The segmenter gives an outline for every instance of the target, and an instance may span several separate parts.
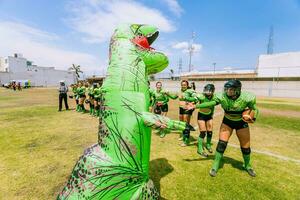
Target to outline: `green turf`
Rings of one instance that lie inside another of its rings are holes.
[[[262,102],[256,104],[258,105],[256,106],[268,109],[270,109],[284,111],[300,111],[300,107],[299,102],[297,105],[296,103],[293,105],[289,104],[285,104],[273,103],[272,104],[268,103],[260,103]]]
[[[0,102],[9,101],[13,100],[19,97],[5,96],[0,96]]]
[[[290,117],[274,115],[261,114],[258,119],[256,123],[257,123],[262,126],[274,128],[278,129],[289,130],[294,132],[295,133],[300,135],[300,123],[299,118]]]
[[[0,115],[0,178],[0,199],[26,200],[38,199],[54,199],[66,182],[76,161],[84,149],[97,141],[97,134],[98,120],[86,114],[80,114],[74,111],[57,112],[57,92],[53,90],[42,90],[32,89],[19,93],[8,92],[0,89],[0,96],[4,95],[15,100],[13,106],[7,101],[1,102]],[[151,148],[150,176],[161,192],[162,199],[180,200],[201,199],[297,199],[300,192],[300,164],[285,161],[265,155],[253,153],[253,165],[258,175],[256,178],[250,178],[242,168],[242,157],[239,149],[229,146],[225,153],[224,164],[214,179],[207,175],[212,164],[212,155],[207,159],[200,158],[196,151],[195,143],[185,148],[179,147],[178,134],[172,133],[161,139],[158,135],[153,134]],[[262,114],[257,122],[259,126],[265,126],[270,133],[280,127],[283,130],[300,130],[295,119],[282,116],[270,116]],[[283,142],[268,136],[268,141],[258,139],[256,142],[262,145],[267,142],[276,147]],[[170,105],[170,117],[177,118],[177,105]],[[250,132],[255,135],[264,134],[258,130]],[[300,138],[296,135],[292,140],[300,142]],[[38,95],[39,99],[29,99],[34,95]],[[193,131],[193,137],[199,134]],[[280,148],[292,148],[287,145]],[[217,134],[214,134],[214,139],[217,139]],[[6,103],[12,107],[5,107]],[[216,144],[212,146],[215,150]]]
[[[284,99],[280,99],[266,98],[260,98],[256,101],[264,101],[272,103],[273,102],[280,103],[289,102],[289,101]]]
[[[31,118],[39,118],[44,117],[42,118],[47,118],[55,114],[56,114],[57,110],[56,111],[56,106],[33,106],[24,108],[11,109],[9,113],[8,111],[4,113],[5,115],[3,118],[4,121],[10,121],[14,120],[17,122],[25,120],[34,120]],[[1,113],[3,113],[4,112],[0,112]]]
[[[242,167],[242,156],[240,150],[229,146],[225,153],[224,163],[218,173],[217,177],[213,178],[208,175],[209,170],[212,164],[213,155],[206,159],[202,158],[196,153],[196,149],[193,145],[186,148],[181,148],[174,139],[172,134],[161,140],[156,134],[153,138],[152,148],[155,148],[152,157],[150,174],[156,185],[160,188],[162,197],[166,199],[295,199],[300,191],[299,187],[300,183],[297,179],[299,178],[300,166],[292,162],[287,162],[279,160],[263,155],[253,153],[253,165],[258,175],[256,178],[249,177]]]

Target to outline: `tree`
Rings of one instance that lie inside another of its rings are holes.
[[[78,84],[78,80],[80,77],[80,75],[78,74],[83,73],[80,69],[80,65],[77,65],[77,66],[74,64],[72,64],[72,67],[71,67],[67,70],[75,72],[76,76],[76,81]]]
[[[174,73],[174,70],[172,69],[170,69],[170,76],[172,81],[174,79],[174,75],[173,77]]]

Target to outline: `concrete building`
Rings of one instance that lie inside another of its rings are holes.
[[[257,69],[256,69],[258,78],[259,77],[300,77],[300,52],[289,52],[285,53],[280,53],[268,55],[260,55],[258,59]]]
[[[216,80],[235,79],[246,79],[244,78],[251,79],[257,77],[257,72],[256,74],[255,70],[234,70],[231,68],[227,68],[227,70],[215,71],[206,71],[198,72],[194,71],[190,72],[185,72],[180,74],[181,79],[196,80]]]
[[[181,79],[196,80],[226,80],[230,79],[251,80],[281,80],[300,81],[300,52],[288,52],[286,53],[282,53],[267,55],[260,55],[258,58],[257,65],[255,70],[240,70],[233,67],[227,67],[223,70],[211,71],[194,71],[181,73],[180,76]]]
[[[43,87],[52,86],[57,86],[60,80],[65,80],[67,85],[73,84],[76,80],[76,76],[73,71],[61,70],[57,70],[53,67],[43,67],[31,64],[32,62],[23,57],[21,54],[15,54],[11,56],[0,58],[0,83],[2,84],[10,82],[12,80],[30,80],[32,86],[45,86]]]
[[[214,83],[216,87],[216,91],[222,91],[225,82],[230,79],[238,79],[242,81],[243,87],[244,90],[252,92],[258,96],[283,97],[300,98],[300,52],[288,52],[286,53],[281,53],[269,55],[260,55],[258,59],[256,69],[250,70],[239,70],[232,67],[228,67],[223,70],[201,71],[184,72],[179,75],[181,80],[185,79],[196,83],[197,91],[201,91],[206,83]],[[180,86],[180,82],[172,81],[163,81],[163,87],[170,91],[177,91]],[[154,87],[155,82],[150,84]],[[155,77],[161,78],[161,76],[157,76]],[[168,79],[171,79],[170,75]]]

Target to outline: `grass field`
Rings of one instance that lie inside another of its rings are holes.
[[[179,146],[178,133],[170,133],[163,139],[153,133],[150,168],[150,175],[161,194],[162,199],[185,199],[190,200],[197,199],[300,199],[300,108],[299,99],[265,98],[258,98],[258,103],[261,113],[256,123],[251,126],[251,148],[259,152],[252,152],[253,164],[257,173],[257,178],[250,178],[242,168],[242,158],[239,147],[229,146],[225,153],[224,164],[215,178],[211,178],[208,173],[212,163],[213,154],[206,159],[199,157],[196,151],[196,144],[197,132],[191,132],[194,140],[190,146],[184,148]],[[57,112],[57,94],[55,89],[30,89],[17,92],[0,88],[0,178],[0,199],[10,200],[27,199],[54,199],[65,183],[78,157],[82,154],[84,149],[97,141],[97,134],[98,120],[86,114],[80,114],[72,111]],[[214,122],[214,150],[218,136],[217,132],[222,118],[222,110],[217,107]],[[177,102],[171,101],[168,116],[174,119],[178,118]],[[238,145],[238,141],[234,133],[229,144]],[[295,161],[288,161],[272,156],[273,154],[287,157]],[[193,113],[192,124],[196,126],[196,112]],[[70,106],[74,108],[73,101]]]

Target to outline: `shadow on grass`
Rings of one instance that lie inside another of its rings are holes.
[[[160,194],[160,180],[167,175],[173,171],[174,169],[171,164],[170,164],[166,158],[157,158],[159,159],[151,160],[150,163],[150,176],[159,192]],[[162,200],[166,200],[165,198],[161,197],[159,198]]]
[[[222,160],[220,165],[220,169],[223,168],[224,164],[229,164],[234,168],[241,170],[244,170],[243,166],[243,162],[242,162],[239,160],[234,159],[226,156],[224,156]],[[205,161],[209,160],[213,161],[214,159],[214,155],[208,155],[208,157],[207,158],[201,157],[199,154],[199,158],[193,159],[182,159],[187,162],[201,161]],[[212,161],[211,164],[213,163]]]
[[[208,157],[205,157],[207,158],[200,156],[198,153],[199,158],[193,159],[182,159],[187,162],[202,161],[213,160],[214,159],[214,155],[208,155]]]
[[[61,111],[67,111],[65,112],[70,111],[74,111],[76,109],[74,108],[69,108],[68,110],[64,108],[63,107]]]
[[[223,161],[221,164],[220,168],[223,168],[223,166],[226,162],[226,164],[230,164],[232,167],[240,170],[244,170],[243,166],[243,162],[242,162],[239,160],[234,159],[226,156],[224,156]]]

